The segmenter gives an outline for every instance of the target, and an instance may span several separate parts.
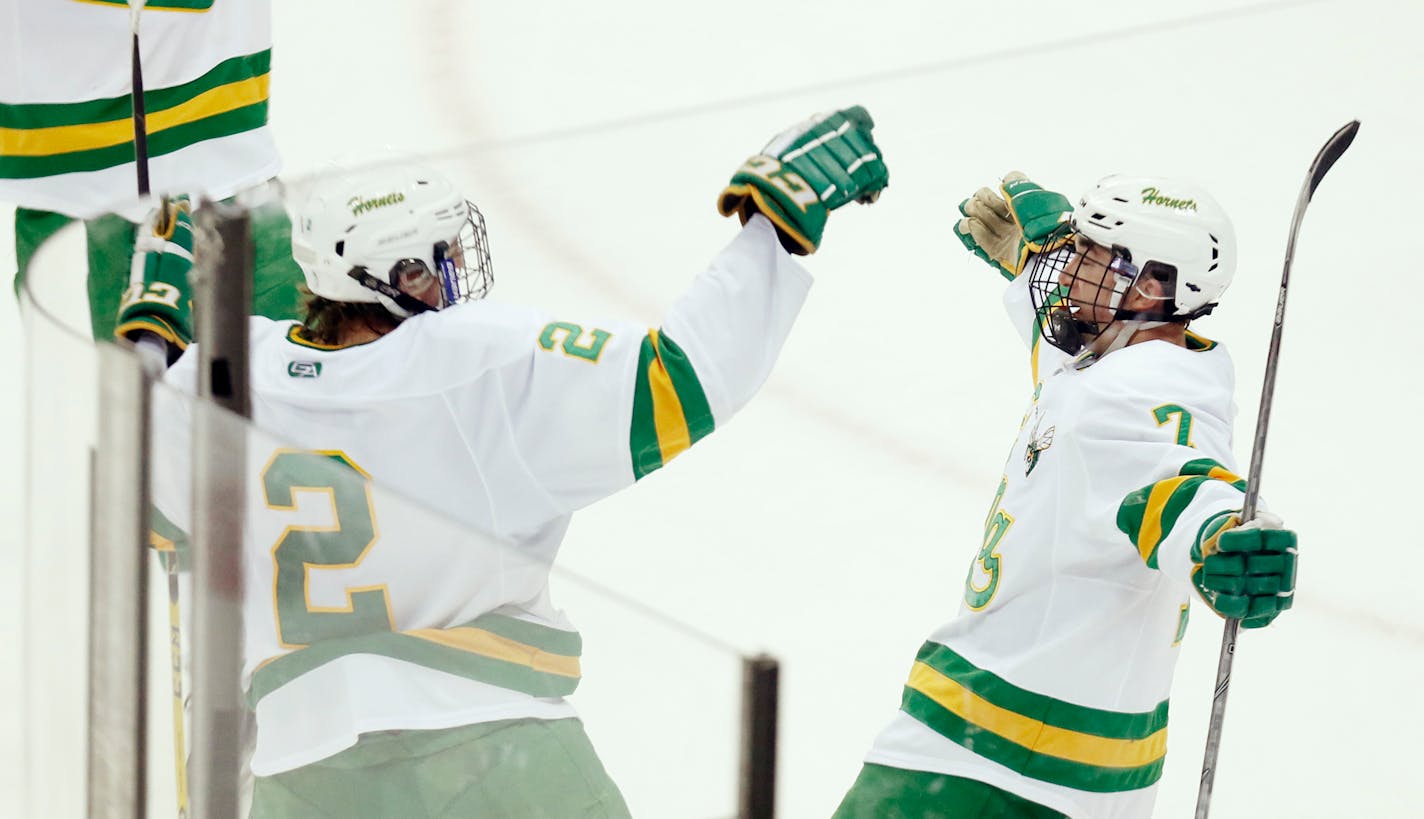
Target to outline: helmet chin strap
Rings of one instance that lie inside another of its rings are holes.
[[[1162,326],[1172,321],[1172,317],[1159,312],[1122,310],[1121,306],[1124,297],[1129,289],[1141,296],[1154,301],[1163,302],[1165,298],[1147,293],[1141,287],[1139,278],[1127,279],[1123,277],[1118,280],[1109,299],[1109,309],[1114,312],[1116,319],[1098,335],[1090,341],[1072,361],[1073,369],[1083,369],[1099,359],[1128,345],[1138,332]]]
[[[357,267],[349,271],[348,275],[362,285],[389,299],[400,309],[392,312],[402,319],[435,309],[424,302],[408,294],[396,287],[375,277],[364,268]]]
[[[1128,345],[1138,332],[1162,326],[1170,322],[1159,320],[1121,319],[1114,322],[1088,344],[1072,361],[1072,368],[1077,369],[1084,369],[1103,357]]]

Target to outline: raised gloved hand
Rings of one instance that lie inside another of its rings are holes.
[[[175,359],[192,339],[191,292],[188,275],[193,263],[193,228],[188,197],[181,196],[170,199],[166,197],[137,229],[129,286],[121,299],[115,332],[117,337],[135,341],[156,336],[168,346],[169,361]]]
[[[1029,254],[1054,250],[1068,241],[1068,232],[1056,230],[1072,214],[1072,206],[1063,195],[1043,189],[1020,172],[1006,174],[998,191],[982,188],[958,206],[963,218],[956,223],[954,231],[964,245],[1011,281],[1024,269]]]
[[[1243,526],[1237,514],[1223,514],[1206,522],[1192,550],[1192,558],[1196,564],[1192,576],[1194,584],[1207,603],[1223,617],[1239,619],[1243,628],[1263,628],[1292,605],[1296,573],[1297,537],[1295,532],[1282,528],[1282,520],[1268,513],[1258,512],[1257,517]]]
[[[888,173],[880,151],[872,139],[873,120],[863,107],[858,106],[817,115],[784,131],[742,165],[719,196],[718,209],[724,217],[736,213],[744,224],[755,211],[766,215],[775,225],[784,247],[793,254],[811,254],[818,248],[828,213],[850,201],[873,203],[888,182]]]

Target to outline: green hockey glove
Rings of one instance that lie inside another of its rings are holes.
[[[819,114],[779,134],[761,152],[748,159],[734,174],[729,184],[719,196],[718,209],[724,217],[736,213],[744,224],[754,212],[761,212],[774,223],[785,249],[800,256],[812,253],[819,247],[828,212],[850,202],[873,203],[888,183],[888,174],[881,152],[872,139],[873,120],[863,107],[856,106],[842,110]]]
[[[157,209],[151,212],[137,231],[129,285],[121,300],[115,332],[116,337],[137,340],[144,333],[152,333],[168,343],[171,359],[184,349],[192,339],[191,292],[188,275],[193,263],[193,228],[188,197],[181,196],[173,199],[165,198]]]
[[[1072,214],[1072,206],[1062,194],[1044,190],[1021,173],[1016,171],[1006,175],[998,191],[982,188],[959,205],[963,218],[955,224],[954,231],[966,248],[998,270],[1006,279],[1013,280],[1022,271],[1029,255],[1053,250],[1067,243],[1068,232],[1056,230]]]
[[[1239,619],[1243,628],[1263,628],[1292,606],[1296,575],[1297,537],[1294,531],[1281,528],[1281,519],[1267,513],[1258,513],[1257,518],[1243,526],[1236,514],[1224,513],[1211,519],[1204,525],[1192,550],[1192,557],[1196,565],[1191,578],[1207,604],[1224,617]]]

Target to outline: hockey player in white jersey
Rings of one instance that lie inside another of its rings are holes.
[[[1077,206],[1013,173],[997,191],[983,189],[962,204],[956,232],[966,246],[1010,279],[1004,303],[1030,351],[1033,393],[985,521],[983,539],[963,585],[957,618],[931,633],[913,664],[897,715],[876,739],[836,817],[1010,817],[1107,819],[1150,816],[1165,754],[1169,688],[1193,596],[1248,628],[1265,626],[1290,605],[1294,586],[1296,536],[1268,514],[1240,525],[1244,486],[1231,454],[1233,373],[1225,348],[1186,329],[1189,322],[1214,308],[1235,272],[1235,242],[1231,224],[1215,201],[1195,185],[1167,179],[1109,176],[1084,195]]]
[[[621,321],[586,321],[481,300],[492,282],[482,216],[449,182],[428,170],[407,166],[347,176],[318,184],[295,216],[294,248],[313,296],[304,323],[251,319],[252,420],[295,445],[251,452],[245,590],[245,690],[257,717],[252,817],[501,816],[622,817],[628,809],[594,752],[567,697],[579,681],[580,636],[548,596],[548,573],[573,511],[634,483],[728,421],[766,380],[812,282],[794,256],[816,250],[828,212],[850,201],[873,202],[888,180],[867,112],[857,107],[812,118],[783,133],[738,170],[717,205],[745,225],[652,329]],[[186,474],[169,470],[154,496],[174,525],[185,528]],[[187,429],[186,402],[160,401],[166,448]],[[192,348],[168,372],[166,382],[192,392],[198,361]],[[382,491],[430,503],[438,514],[420,516]],[[461,525],[457,533],[433,524],[440,515]]]

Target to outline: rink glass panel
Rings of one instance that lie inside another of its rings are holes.
[[[23,300],[27,337],[26,525],[21,538],[22,598],[18,671],[13,672],[21,729],[4,749],[20,778],[17,815],[82,815],[86,805],[80,777],[89,736],[86,719],[91,452],[96,442],[99,367],[84,300],[85,259],[82,226],[71,225],[37,253]],[[618,591],[618,578],[562,571],[556,564],[549,575],[553,605],[565,612],[583,638],[578,689],[569,696],[605,766],[636,816],[730,816],[735,812],[741,665],[738,653],[714,638],[706,638]],[[278,461],[305,471],[301,483],[336,486],[368,505],[376,536],[365,546],[363,559],[415,540],[455,541],[503,572],[464,578],[470,613],[499,598],[498,587],[513,575],[545,572],[544,556],[522,554],[505,543],[457,524],[424,499],[407,499],[383,486],[378,475],[352,482],[352,466],[339,458],[305,456],[300,448],[204,402],[159,384],[153,393],[155,416],[150,496],[171,504],[173,494],[193,491],[191,429],[162,428],[164,417],[203,418],[209,431],[233,445],[209,450],[217,468],[244,475],[244,526],[263,531],[265,473]],[[167,562],[156,552],[149,564],[147,712],[148,719],[147,790],[150,816],[176,816],[175,726]],[[352,617],[335,617],[337,631],[373,633],[382,630],[358,591]],[[192,586],[189,562],[180,555],[177,574],[185,644],[191,634]],[[332,568],[324,592],[341,598],[315,601],[316,607],[342,608],[341,568]],[[243,736],[183,739],[187,753],[199,742],[226,742],[243,759]],[[317,493],[297,491],[299,512],[320,517]],[[192,646],[182,645],[184,695],[191,695]],[[581,541],[575,530],[562,549],[597,552],[602,544]],[[225,651],[242,652],[242,639],[235,633]],[[166,550],[171,531],[151,539]],[[333,623],[312,624],[318,636]],[[181,721],[192,731],[192,711]]]

